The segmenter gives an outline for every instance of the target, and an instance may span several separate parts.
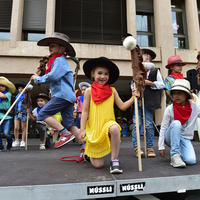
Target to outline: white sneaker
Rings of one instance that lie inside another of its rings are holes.
[[[177,153],[171,157],[171,161],[170,165],[172,165],[174,167],[186,167],[186,165],[184,161],[183,163],[181,156]]]
[[[25,148],[26,143],[24,142],[26,141],[21,141],[20,143],[20,147]]]
[[[17,140],[12,143],[12,147],[19,147],[19,141]]]

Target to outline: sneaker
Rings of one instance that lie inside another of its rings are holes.
[[[77,163],[86,162],[84,155],[85,149],[81,149],[80,157],[76,160]]]
[[[75,137],[70,131],[70,134],[66,135],[65,135],[62,133],[59,140],[54,146],[54,148],[58,148],[61,147],[69,142],[75,138]]]
[[[12,142],[7,142],[7,150],[10,150],[12,147]]]
[[[40,146],[39,150],[46,150],[45,144],[40,144]]]
[[[85,154],[84,153],[84,157],[87,162],[90,162],[90,157],[89,157]]]
[[[25,144],[26,145],[25,141],[21,141],[20,144],[20,148],[25,148]]]
[[[12,143],[12,147],[19,147],[20,145],[18,140],[17,140]]]
[[[88,162],[90,162],[90,158],[86,155],[85,155],[84,151],[85,153],[85,149],[81,149],[80,157],[76,160],[77,163]]]
[[[181,156],[177,153],[178,154],[176,154],[171,157],[171,161],[170,165],[172,165],[174,167],[186,167],[186,165],[182,160]]]
[[[120,164],[119,159],[114,158],[114,160],[113,158],[110,162],[110,172],[111,174],[118,173],[116,174],[123,173],[123,169],[122,171]]]
[[[134,150],[135,155],[138,159],[138,147],[135,147]],[[144,152],[140,149],[141,156],[144,155]]]
[[[1,152],[5,151],[3,146],[0,146],[0,152]]]
[[[156,155],[153,148],[147,148],[147,156],[150,157],[156,157]]]

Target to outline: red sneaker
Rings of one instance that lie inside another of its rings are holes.
[[[85,150],[86,149],[81,149],[80,157],[75,161],[78,163],[86,162],[84,154]]]
[[[88,162],[90,162],[90,158],[86,155],[85,155],[84,151],[85,153],[85,149],[81,149],[80,157],[76,160],[77,163]]]
[[[69,142],[75,138],[75,137],[70,131],[70,134],[66,135],[63,134],[63,132],[60,136],[60,137],[59,141],[54,145],[54,148],[58,148],[61,147]]]

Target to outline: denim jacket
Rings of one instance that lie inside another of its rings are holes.
[[[38,76],[34,78],[34,83],[39,84],[50,84],[51,92],[51,97],[55,97],[64,99],[72,103],[73,103],[76,101],[76,97],[75,92],[73,86],[74,81],[73,78],[73,72],[64,56],[60,56],[55,59],[51,67],[51,71],[43,76]]]

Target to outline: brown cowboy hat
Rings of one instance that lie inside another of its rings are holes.
[[[110,84],[111,84],[117,81],[117,80],[119,76],[119,70],[117,66],[118,65],[116,65],[107,58],[105,57],[101,57],[97,58],[91,59],[85,62],[83,66],[83,70],[86,76],[91,80],[91,72],[94,67],[98,66],[102,66],[108,68],[110,72],[109,75],[109,79],[107,83]]]
[[[43,93],[38,94],[40,95],[36,95],[34,96],[36,99],[41,98],[45,99],[49,101],[50,99],[50,98],[47,94]]]
[[[0,84],[6,86],[7,87],[7,91],[11,92],[13,94],[15,91],[16,90],[15,85],[6,78],[2,76],[0,76]]]
[[[168,60],[168,64],[165,66],[168,70],[169,69],[171,65],[178,64],[182,64],[182,66],[186,65],[187,64],[183,62],[179,55],[173,55],[175,56],[171,56]]]
[[[71,46],[69,37],[66,35],[62,33],[54,32],[51,37],[49,37],[42,39],[39,41],[38,41],[37,45],[40,46],[49,46],[51,43],[55,43],[60,45],[66,48],[66,53],[70,55],[71,57],[75,57],[76,54],[74,48]]]
[[[140,48],[140,50],[150,55],[152,59],[152,60],[156,58],[156,54],[155,51],[149,48]]]

